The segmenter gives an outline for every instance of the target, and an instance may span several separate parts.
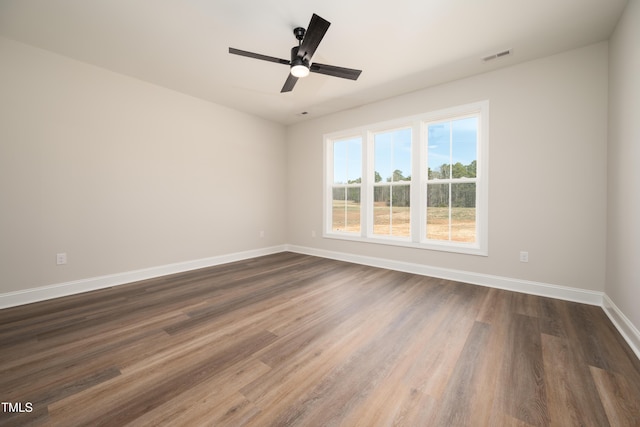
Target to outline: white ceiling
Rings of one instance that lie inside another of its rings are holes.
[[[322,0],[17,0],[0,0],[0,35],[155,84],[285,124],[355,107],[444,82],[608,39],[628,0]],[[313,59],[322,63],[364,70],[358,81],[353,81],[315,74],[299,81],[292,93],[279,93],[288,73],[288,66],[228,54],[228,46],[287,59],[291,47],[297,44],[291,29],[298,26],[306,27],[313,12],[332,23]],[[480,58],[506,49],[514,49],[511,56],[488,62]]]

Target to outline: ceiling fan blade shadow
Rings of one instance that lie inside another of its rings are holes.
[[[297,82],[298,78],[289,73],[289,74],[285,83],[281,90],[281,93],[288,92],[292,91],[294,87]]]
[[[363,70],[352,69],[348,68],[329,65],[316,63],[312,63],[310,67],[310,71],[316,73],[347,79],[353,80],[357,80]]]
[[[327,21],[314,13],[311,19],[298,52],[298,56],[309,62],[315,52],[331,24]]]
[[[272,62],[288,65],[290,64],[290,60],[283,59],[265,55],[255,53],[237,49],[229,47],[229,53],[256,59]]]

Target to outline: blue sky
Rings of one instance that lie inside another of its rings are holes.
[[[428,126],[428,166],[433,170],[437,169],[443,164],[455,163],[459,162],[466,166],[477,159],[477,117],[472,117],[451,121],[435,123]],[[374,135],[374,169],[382,175],[383,182],[390,178],[394,170],[401,170],[404,176],[411,176],[411,128],[404,128],[391,131],[378,133]],[[343,183],[360,178],[362,173],[362,142],[360,137],[355,137],[334,142],[334,183]]]
[[[361,137],[336,141],[333,148],[334,152],[334,183],[346,183],[351,180],[355,180],[361,177],[362,171],[362,146]]]
[[[477,160],[477,120],[476,116],[452,121],[437,123],[428,126],[428,166],[433,170],[438,169],[443,164],[454,164],[459,162],[465,165],[470,164],[473,160]],[[451,143],[453,146],[451,150]]]
[[[402,175],[406,177],[411,176],[411,140],[412,130],[408,128],[375,134],[374,139],[374,170],[380,173],[382,180],[386,182],[392,175],[393,171],[398,170],[402,171]]]

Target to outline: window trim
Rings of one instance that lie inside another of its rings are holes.
[[[363,180],[364,189],[367,193],[367,202],[373,202],[376,185],[385,187],[386,183],[379,184],[375,182],[375,135],[385,132],[392,132],[407,129],[411,129],[412,141],[412,171],[414,168],[413,141],[416,129],[413,123],[406,124],[402,125],[403,121],[399,121],[400,125],[396,126],[376,128],[368,128],[367,133],[366,145],[370,155],[363,164],[364,173]],[[412,228],[408,237],[400,236],[377,234],[374,233],[374,213],[373,209],[364,209],[367,220],[367,226],[363,234],[366,239],[370,239],[395,242],[399,243],[406,242],[412,242],[413,230]],[[395,183],[393,182],[389,183],[389,187],[396,185],[410,185],[410,200],[414,200],[414,176],[411,180]],[[413,225],[413,218],[411,218],[411,225]],[[411,215],[414,210],[410,210]],[[369,206],[361,204],[361,206]],[[390,123],[397,123],[395,121]]]
[[[323,136],[324,149],[323,180],[323,237],[327,238],[406,247],[484,256],[488,256],[488,237],[489,137],[489,100],[484,100],[412,116],[363,126],[343,131],[328,133]],[[428,125],[435,122],[457,119],[466,116],[478,116],[478,138],[476,186],[476,242],[472,244],[462,242],[430,240],[426,238],[426,202],[425,197],[427,189],[428,168],[426,144],[428,133]],[[410,237],[373,235],[373,209],[369,209],[369,203],[373,200],[374,174],[373,140],[376,133],[392,131],[411,127],[412,137],[412,167],[410,185],[411,211],[410,209],[411,227]],[[360,233],[332,231],[333,144],[334,141],[343,140],[350,138],[360,138],[362,145],[362,169],[360,223]]]

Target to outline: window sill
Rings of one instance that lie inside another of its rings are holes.
[[[415,242],[411,241],[407,238],[393,237],[364,237],[351,233],[329,232],[324,232],[322,238],[341,240],[353,241],[357,242],[404,247],[415,249],[430,250],[480,256],[488,256],[487,248],[483,248],[476,244],[472,245],[463,243],[447,242]]]

